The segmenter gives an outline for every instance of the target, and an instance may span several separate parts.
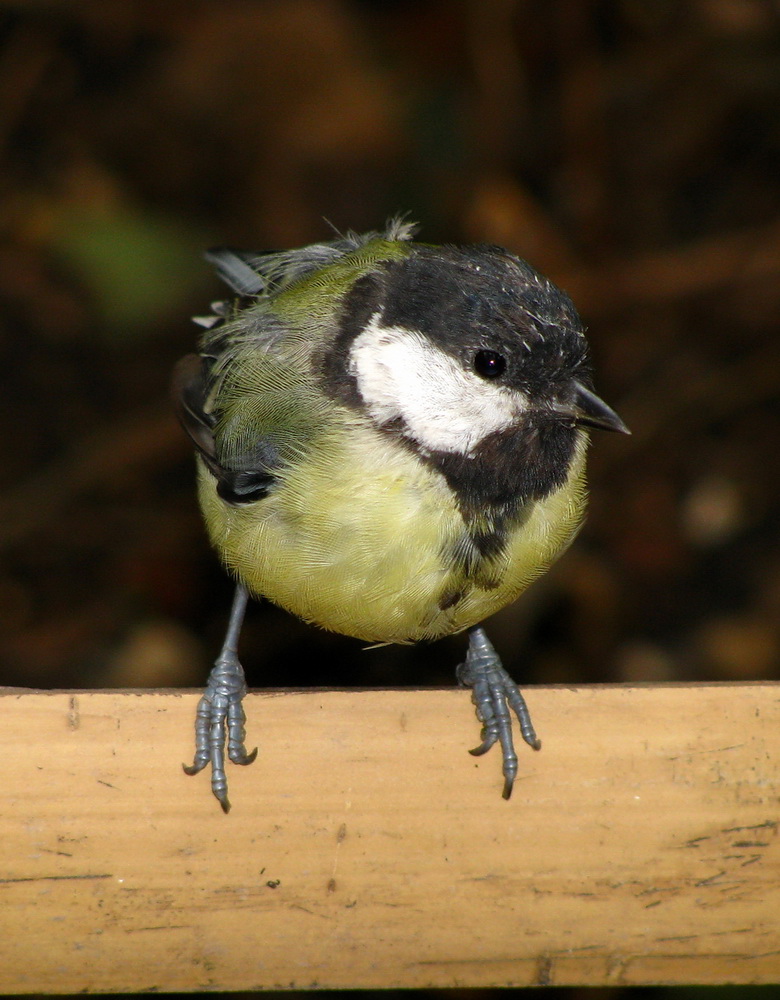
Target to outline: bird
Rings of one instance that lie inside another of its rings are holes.
[[[374,232],[334,234],[335,238],[288,251],[258,253],[216,247],[205,254],[234,297],[212,304],[210,314],[194,318],[202,330],[198,353],[184,356],[174,370],[171,390],[179,419],[196,450],[199,501],[210,541],[236,585],[226,636],[196,711],[194,760],[183,769],[192,775],[211,765],[211,789],[225,812],[230,810],[225,760],[250,765],[258,752],[245,749],[245,678],[237,646],[249,596],[267,599],[308,623],[373,644],[418,643],[466,631],[469,645],[455,677],[471,691],[483,742],[471,752],[480,756],[498,742],[502,748],[503,798],[509,799],[518,769],[510,713],[516,714],[523,740],[537,750],[540,746],[525,700],[486,635],[483,621],[519,596],[567,548],[581,526],[586,506],[585,462],[590,429],[630,433],[620,417],[594,391],[589,350],[582,324],[571,299],[520,257],[494,245],[433,245],[416,240],[417,225],[398,215]]]

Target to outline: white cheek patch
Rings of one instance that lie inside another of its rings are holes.
[[[380,425],[401,417],[406,431],[424,450],[471,454],[483,439],[492,433],[509,428],[528,407],[528,401],[522,393],[491,382],[462,367],[455,358],[435,346],[420,333],[401,327],[382,327],[376,314],[354,341],[350,352],[348,368],[357,381],[361,396],[372,418]]]

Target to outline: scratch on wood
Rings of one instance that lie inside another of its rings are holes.
[[[77,696],[74,695],[69,698],[69,706],[67,716],[67,724],[69,729],[76,730],[80,727],[80,711]]]
[[[711,876],[695,882],[694,884],[696,888],[719,884],[719,881],[727,874],[726,870],[722,870]]]
[[[734,744],[720,747],[708,748],[703,748],[699,750],[690,750],[683,754],[675,755],[665,758],[670,761],[682,760],[696,756],[715,753],[719,753],[734,750],[738,750],[744,747],[744,743],[740,744]]]
[[[730,833],[761,830],[771,830],[776,836],[778,824],[777,821],[765,820],[767,821],[757,824],[745,826],[737,826],[729,828],[724,828],[723,833]]]
[[[625,976],[626,960],[623,956],[617,955],[611,955],[607,961],[606,974],[606,981],[611,985],[618,984],[622,984]]]
[[[703,835],[686,841],[684,846],[689,847],[699,847],[702,842],[712,839],[707,835]]]
[[[0,884],[29,883],[41,881],[61,881],[84,880],[96,880],[113,878],[113,874],[75,874],[71,875],[48,875],[8,878],[0,878]]]
[[[537,968],[537,972],[535,980],[535,985],[542,986],[549,986],[552,984],[554,963],[551,955],[541,955]]]
[[[187,929],[192,928],[191,924],[164,924],[160,925],[155,925],[125,928],[124,933],[131,934],[150,931],[165,931]]]
[[[338,867],[340,848],[347,836],[347,827],[346,822],[342,822],[337,831],[336,838],[336,847],[331,876],[326,885],[326,892],[331,893],[335,891],[337,886],[336,875]],[[347,801],[347,809],[349,809],[351,802]]]

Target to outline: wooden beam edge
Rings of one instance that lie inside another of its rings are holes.
[[[187,778],[178,765],[190,752],[197,691],[55,691],[0,688],[0,751],[4,765],[4,807],[0,812],[0,938],[4,943],[0,988],[4,993],[186,991],[291,988],[768,983],[780,981],[780,796],[780,682],[532,687],[524,690],[545,746],[539,754],[520,746],[520,773],[513,798],[501,800],[500,755],[468,756],[480,730],[467,692],[455,690],[324,690],[253,692],[247,697],[248,739],[261,753],[251,768],[227,767],[234,810],[224,817],[209,792],[207,774]]]

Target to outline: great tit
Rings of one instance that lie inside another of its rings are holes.
[[[238,299],[213,305],[213,315],[196,319],[204,329],[199,354],[185,356],[174,371],[174,395],[180,419],[197,450],[199,499],[211,542],[237,583],[226,639],[197,710],[193,775],[212,763],[212,791],[227,813],[229,806],[223,751],[235,764],[251,764],[257,753],[245,750],[244,674],[236,648],[249,594],[265,597],[310,623],[371,643],[410,643],[468,630],[468,650],[456,676],[470,689],[482,730],[481,755],[499,740],[503,751],[504,798],[509,798],[517,771],[509,708],[515,710],[525,742],[540,747],[523,697],[504,668],[479,623],[517,597],[569,545],[582,521],[586,501],[585,466],[589,428],[627,432],[621,418],[594,393],[584,328],[570,299],[527,263],[498,246],[433,246],[414,241],[415,225],[395,218],[382,231],[353,234],[282,253],[254,254],[217,248],[206,255]]]

